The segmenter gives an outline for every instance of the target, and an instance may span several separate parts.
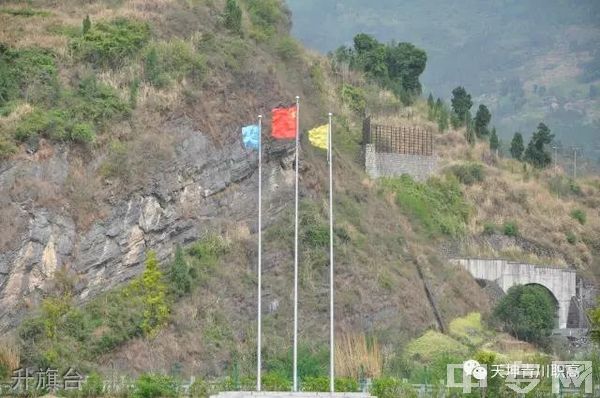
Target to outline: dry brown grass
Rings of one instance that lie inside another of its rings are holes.
[[[357,379],[361,377],[370,377],[375,378],[381,375],[383,364],[383,359],[380,347],[376,339],[368,339],[364,333],[344,333],[336,340],[335,355],[335,362],[336,372],[340,375]]]
[[[13,341],[9,339],[4,339],[0,341],[0,368],[4,368],[10,371],[14,370],[19,368],[20,364],[20,353],[17,344]]]

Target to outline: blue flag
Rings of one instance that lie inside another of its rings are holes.
[[[250,125],[248,126],[242,127],[242,137],[245,148],[258,150],[259,144],[259,125]]]

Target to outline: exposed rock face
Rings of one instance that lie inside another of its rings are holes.
[[[107,199],[110,210],[106,216],[97,220],[86,230],[78,230],[68,205],[61,206],[60,200],[45,206],[25,192],[16,202],[13,198],[10,204],[19,206],[15,216],[23,219],[22,231],[11,226],[11,231],[3,230],[4,238],[12,237],[0,253],[0,333],[12,327],[21,319],[28,304],[37,300],[48,291],[53,276],[58,269],[66,267],[77,276],[76,292],[78,300],[84,300],[131,278],[141,272],[146,250],[156,250],[159,259],[167,259],[176,244],[183,244],[197,239],[207,231],[228,223],[245,222],[254,225],[256,215],[257,153],[246,151],[237,141],[219,148],[206,136],[190,127],[185,120],[178,120],[165,128],[168,134],[175,135],[175,155],[171,161],[164,163],[162,170],[152,173],[152,181],[139,191],[124,192]],[[70,165],[68,148],[57,148],[46,159],[20,159],[0,164],[0,192],[13,189],[16,181],[41,181],[49,187],[61,187],[67,178]],[[286,205],[285,198],[291,187],[293,148],[285,145],[267,149],[268,154],[264,166],[264,199],[270,204],[265,209],[265,223]],[[7,221],[1,218],[3,229],[9,225]]]

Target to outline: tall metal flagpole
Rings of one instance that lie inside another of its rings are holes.
[[[297,358],[298,350],[297,351],[298,337],[298,212],[299,190],[298,182],[299,178],[299,137],[300,133],[299,126],[299,112],[300,108],[299,101],[300,97],[296,95],[296,131],[295,154],[295,167],[296,171],[295,178],[295,228],[294,263],[294,326],[293,349],[293,391],[298,392]]]
[[[262,115],[258,115],[258,271],[258,295],[257,293],[258,301],[257,310],[258,314],[257,339],[257,382],[256,387],[257,391],[261,392],[261,376],[262,356],[261,352],[262,336],[262,263],[261,259],[262,251]]]
[[[335,368],[334,355],[335,346],[334,341],[334,281],[333,236],[333,197],[332,154],[332,114],[331,112],[327,115],[329,116],[328,137],[328,152],[329,174],[329,214],[330,226],[329,230],[330,240],[330,392],[333,393],[335,391],[334,366]]]

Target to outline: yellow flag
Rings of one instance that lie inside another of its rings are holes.
[[[315,128],[309,131],[309,140],[312,145],[324,149],[328,149],[328,125],[326,124]]]

